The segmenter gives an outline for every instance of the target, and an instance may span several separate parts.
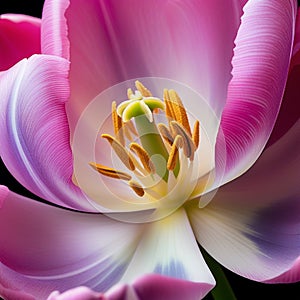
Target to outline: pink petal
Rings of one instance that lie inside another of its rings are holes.
[[[261,1],[251,0],[245,6],[241,24],[236,41],[236,46],[233,61],[233,77],[230,83],[227,102],[222,115],[221,124],[222,131],[220,131],[216,148],[218,164],[225,168],[224,183],[230,181],[244,172],[255,162],[265,145],[272,131],[280,106],[288,73],[297,9],[295,1]],[[226,161],[220,159],[226,151]]]
[[[166,299],[179,300],[183,299],[190,300],[198,300],[203,299],[208,290],[211,289],[211,286],[205,286],[205,284],[200,285],[196,283],[192,282],[183,281],[157,275],[150,275],[137,280],[133,285],[134,289],[141,300],[145,300],[160,299]]]
[[[189,208],[189,213],[195,234],[200,244],[216,259],[226,267],[238,274],[257,281],[276,281],[276,277],[291,269],[300,252],[300,225],[299,221],[300,209],[300,190],[299,181],[300,159],[300,145],[299,141],[300,119],[281,139],[267,149],[249,171],[237,179],[220,188],[211,202],[203,210],[196,207]]]
[[[62,58],[42,55],[35,55],[28,59],[23,60],[11,69],[0,74],[0,87],[1,91],[0,128],[1,133],[0,140],[1,146],[0,151],[1,157],[8,169],[17,180],[32,192],[45,199],[64,206],[85,210],[93,210],[80,191],[72,182],[72,156],[69,139],[69,129],[65,109],[65,102],[68,98],[69,94],[67,77],[69,65],[67,61]]]
[[[71,71],[70,75],[71,83],[71,100],[68,105],[68,115],[70,119],[71,133],[78,117],[86,106],[97,94],[119,82],[133,78],[150,77],[163,77],[179,81],[191,87],[205,97],[219,115],[225,102],[228,82],[230,78],[233,43],[239,24],[241,12],[241,3],[236,1],[213,1],[203,2],[194,0],[190,1],[160,1],[156,0],[144,1],[131,0],[127,1],[90,1],[78,0],[69,2],[63,0],[59,6],[53,1],[49,1],[44,14],[45,19],[51,19],[53,10],[61,16],[46,36],[42,38],[42,43],[52,44],[60,40],[63,57],[70,49]],[[70,44],[64,42],[67,34]],[[57,54],[61,51],[52,50],[52,54]],[[64,19],[67,23],[63,26]]]
[[[22,59],[31,56],[31,55],[40,53],[40,26],[41,22],[40,19],[24,15],[5,14],[0,16],[0,71],[8,69]]]
[[[296,28],[294,43],[293,58],[292,56],[290,67],[287,84],[285,90],[283,99],[277,119],[271,135],[266,147],[270,146],[285,134],[296,122],[300,117],[300,107],[298,101],[300,94],[299,84],[300,72],[300,14],[298,9]]]
[[[63,293],[56,291],[52,292],[46,300],[97,300],[95,299],[104,300],[147,300],[162,299],[183,300],[181,299],[190,300],[198,300],[202,299],[200,289],[199,291],[200,286],[198,284],[190,282],[186,282],[168,277],[153,274],[140,277],[131,284],[129,285],[117,285],[113,287],[107,292],[104,294],[97,293],[86,287],[78,287],[67,291]]]
[[[64,13],[69,4],[69,0],[58,1],[54,0],[46,0],[44,4],[43,11],[41,29],[41,46],[43,54],[47,54],[59,56],[69,60],[69,49],[68,30],[66,24],[66,19]]]
[[[47,299],[48,300],[100,300],[104,300],[100,293],[97,293],[93,291],[86,287],[78,287],[67,291],[62,294],[57,291],[51,293]]]
[[[44,204],[9,192],[5,199],[0,212],[0,227],[5,229],[0,231],[0,255],[1,259],[0,268],[0,294],[9,292],[12,294],[21,291],[30,295],[39,300],[46,299],[53,290],[58,290],[62,293],[67,290],[78,286],[83,285],[98,291],[105,291],[120,279],[135,248],[136,241],[141,228],[135,225],[117,222],[103,215],[82,213],[62,209]]]

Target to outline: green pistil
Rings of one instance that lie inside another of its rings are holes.
[[[154,109],[160,109],[164,110],[165,107],[163,102],[158,98],[152,97],[146,97],[144,98],[135,98],[122,102],[118,107],[117,111],[119,115],[120,116],[121,116],[123,121],[126,122],[133,118],[144,115],[148,118],[151,123],[153,119],[152,113]]]
[[[135,122],[137,130],[139,134],[140,140],[142,145],[149,155],[155,167],[157,174],[167,182],[168,178],[168,171],[166,166],[169,154],[168,153],[154,121],[150,122],[146,115],[140,115],[137,117],[135,117]]]
[[[140,140],[143,147],[147,152],[151,159],[155,167],[156,173],[167,182],[168,178],[167,162],[169,154],[168,153],[153,118],[153,109],[160,109],[165,110],[165,103],[158,98],[152,97],[134,97],[131,99],[123,102],[118,106],[117,111],[118,115],[122,118],[123,122],[126,122],[134,118],[137,130],[139,134]]]

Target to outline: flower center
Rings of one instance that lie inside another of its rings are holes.
[[[179,96],[174,90],[169,90],[165,89],[163,95],[163,101],[157,97],[153,97],[151,92],[140,82],[136,80],[135,84],[136,88],[135,94],[130,87],[127,92],[128,100],[124,101],[117,106],[115,101],[112,104],[112,121],[114,129],[114,136],[107,134],[102,134],[101,137],[107,140],[115,153],[129,171],[125,172],[98,163],[92,162],[90,164],[96,171],[105,176],[126,181],[131,189],[140,197],[146,197],[152,200],[163,197],[165,189],[157,189],[157,185],[170,185],[169,174],[173,172],[173,178],[178,178],[181,168],[181,172],[190,170],[194,159],[194,155],[199,146],[200,134],[200,123],[197,119],[194,125],[193,132],[191,131],[187,113]],[[153,114],[158,113],[160,109],[163,111],[168,121],[168,125],[161,123],[156,124]],[[133,136],[137,137],[138,141],[134,141]],[[149,189],[149,180],[152,181]],[[139,179],[134,181],[133,177]],[[154,189],[157,193],[152,193]]]
[[[118,98],[121,92],[119,86],[114,87],[98,97],[84,111],[75,131],[74,140],[72,147],[74,159],[74,180],[96,207],[102,212],[115,214],[112,217],[131,222],[143,222],[161,218],[171,213],[188,201],[202,194],[213,181],[214,158],[213,143],[211,138],[212,134],[203,127],[202,118],[207,125],[213,119],[198,94],[185,87],[179,86],[180,93],[171,88],[165,88],[163,84],[152,84],[155,90],[155,95],[139,81],[135,81],[135,91],[128,87],[128,82],[124,83],[127,89],[127,99],[123,101],[113,101],[109,119],[105,118],[103,103],[114,97]],[[192,117],[188,114],[179,94],[183,94],[190,99],[189,104],[196,104],[195,111],[201,121]],[[132,212],[146,212],[144,211],[156,212],[144,217],[136,217],[132,220]],[[197,113],[198,105],[203,108]],[[124,213],[130,213],[128,220]],[[92,134],[89,129],[94,129]],[[97,138],[93,142],[93,136]],[[94,143],[94,148],[90,146]]]

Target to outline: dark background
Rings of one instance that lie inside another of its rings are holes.
[[[254,282],[241,277],[227,270],[224,270],[232,286],[238,300],[259,300],[263,299],[282,300],[300,300],[300,283],[290,284],[289,285],[283,284],[273,285]],[[40,18],[44,1],[42,0],[0,0],[0,14],[5,13],[20,13],[35,16]],[[0,184],[3,184],[7,186],[12,190],[18,193],[37,199],[37,197],[33,195],[18,183],[8,172],[0,159]],[[204,299],[208,300],[212,299],[212,296],[208,296]],[[119,0],[123,2],[127,0]],[[148,0],[140,0],[144,2]],[[298,4],[299,6],[300,0],[298,0]]]

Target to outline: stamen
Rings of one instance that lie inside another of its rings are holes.
[[[112,104],[112,120],[114,129],[114,133],[118,141],[124,146],[125,144],[124,136],[122,130],[122,119],[117,113],[117,105],[115,101],[113,101]]]
[[[149,175],[149,171],[148,173],[142,165],[130,151],[129,153],[128,153],[131,159],[135,166],[135,168],[134,172],[138,177],[147,176]]]
[[[130,146],[130,150],[137,154],[144,167],[148,173],[154,173],[155,171],[155,167],[150,158],[150,157],[145,149],[140,145],[136,143],[131,143]]]
[[[177,91],[171,90],[169,90],[170,103],[172,103],[172,105],[174,113],[175,120],[179,122],[185,129],[190,136],[191,136],[191,131],[187,115],[186,111],[180,98],[176,92]]]
[[[152,97],[152,93],[139,81],[137,81],[139,80],[135,81],[135,85],[137,89],[142,95],[144,97]]]
[[[195,147],[194,143],[192,139],[182,126],[177,122],[175,121],[173,121],[170,123],[171,129],[175,134],[175,135],[179,135],[182,137],[183,143],[183,149],[184,155],[192,160],[193,160],[194,150],[195,152]]]
[[[128,99],[131,99],[134,95],[134,94],[131,88],[128,88],[127,91],[127,95]]]
[[[167,127],[167,126],[162,123],[160,123],[156,126],[158,126],[158,129],[161,135],[166,142],[167,142],[171,147],[173,143],[174,141],[174,140],[172,136],[172,135]]]
[[[166,89],[164,89],[163,97],[164,99],[166,109],[165,107],[165,113],[168,118],[172,120],[175,120],[175,115],[172,105],[171,100],[170,102],[169,91]]]
[[[198,120],[197,119],[194,125],[192,137],[194,144],[196,148],[197,149],[199,145],[200,139],[200,126],[199,126],[200,124]]]
[[[176,165],[178,158],[178,153],[179,148],[183,146],[183,140],[181,136],[177,135],[175,138],[174,142],[171,149],[168,160],[167,165],[168,170],[169,170],[173,171]]]
[[[129,181],[129,185],[136,194],[141,197],[144,196],[144,192],[145,194],[143,187],[134,181]]]
[[[93,168],[101,174],[112,178],[119,179],[123,180],[130,181],[132,177],[126,173],[118,170],[107,167],[103,165],[92,162],[88,164]]]
[[[101,137],[106,139],[108,141],[115,152],[120,159],[127,168],[132,171],[135,169],[135,166],[126,150],[122,144],[115,139],[115,138],[108,134],[102,134]]]

